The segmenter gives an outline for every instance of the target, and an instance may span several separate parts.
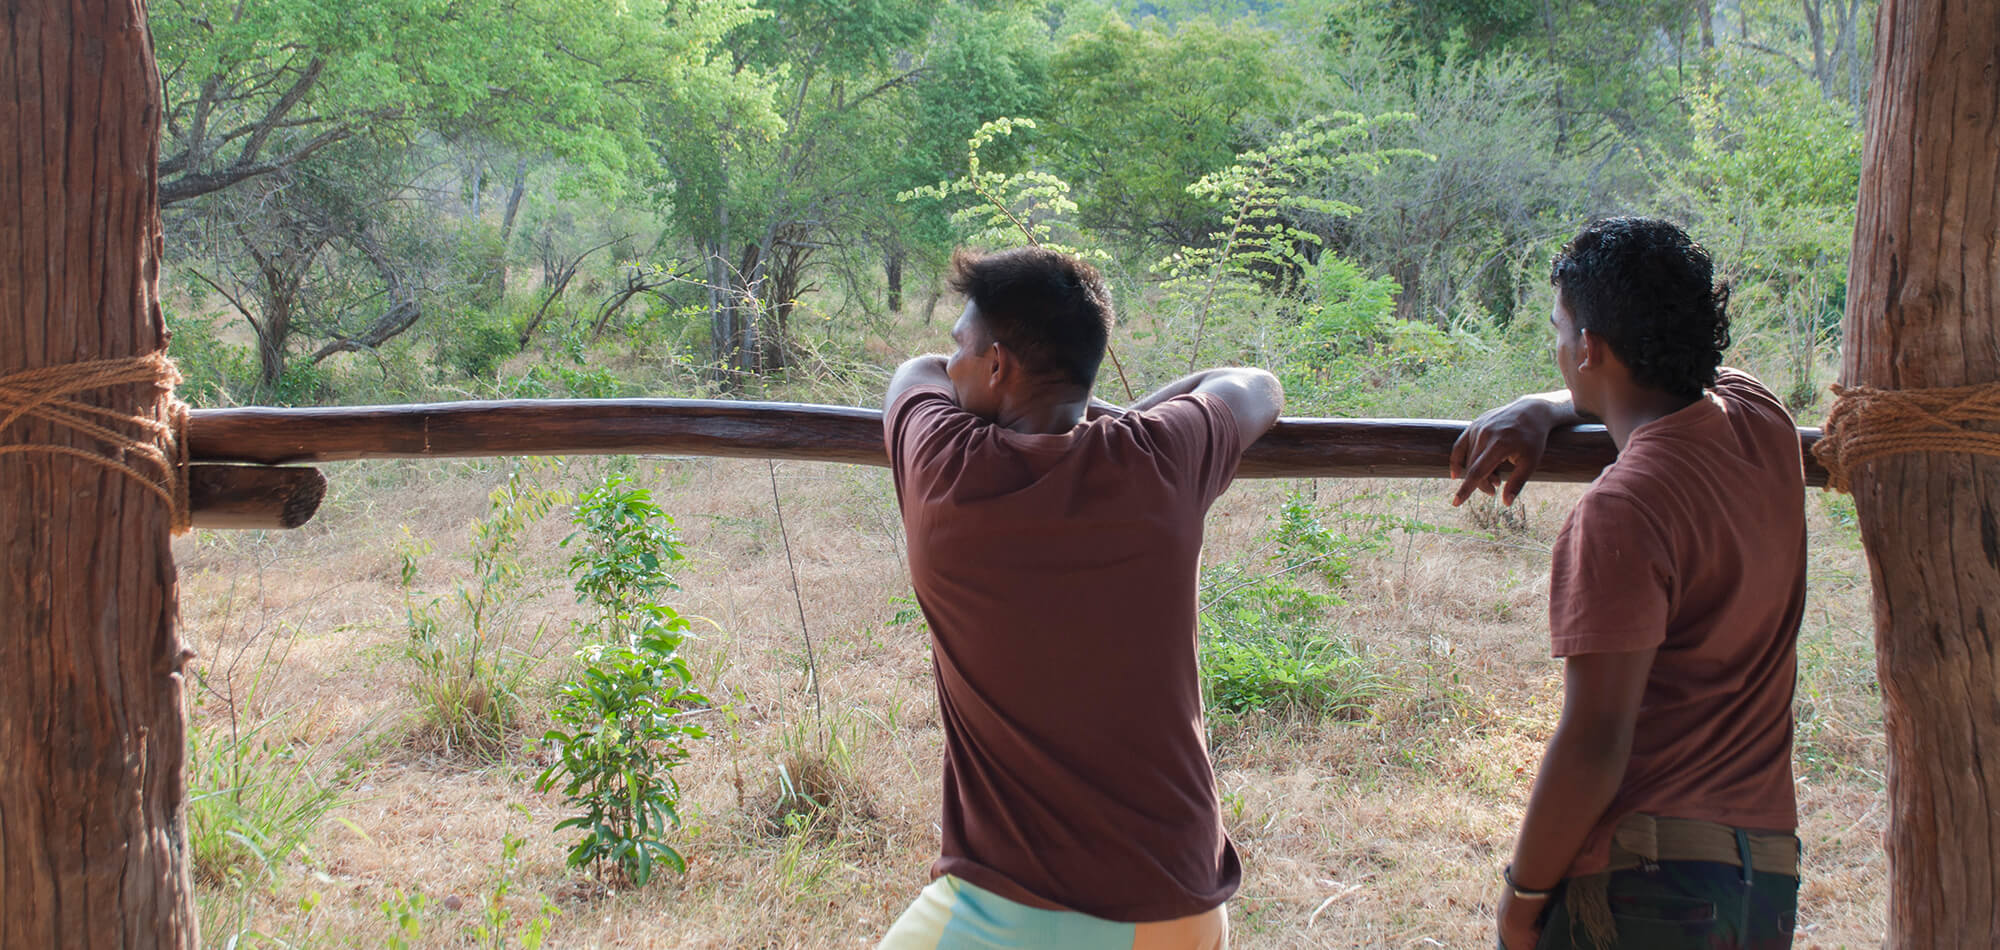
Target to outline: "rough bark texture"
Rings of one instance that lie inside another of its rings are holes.
[[[83,461],[50,454],[0,455],[0,807],[0,948],[190,948],[197,945],[183,841],[182,647],[175,631],[175,582],[165,505],[145,487]],[[160,228],[155,200],[160,92],[142,6],[135,0],[0,0],[0,362],[0,374],[96,358],[140,355],[165,345],[156,291]],[[97,446],[26,419],[0,432],[0,445],[25,442]],[[124,410],[161,412],[151,387],[122,387],[82,397]]]
[[[2000,947],[2000,676],[1995,660],[2000,625],[2000,459],[1942,452],[1888,457],[1861,466],[1853,481],[1859,521],[1874,580],[1878,659],[1889,753],[1890,947]],[[1872,88],[1845,328],[1844,382],[1900,390],[1962,386],[2000,381],[2000,181],[2000,5],[1990,0],[1884,0],[1877,26],[1877,70]]]

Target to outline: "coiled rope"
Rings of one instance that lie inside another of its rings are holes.
[[[143,356],[89,361],[28,370],[0,377],[0,435],[21,419],[34,419],[89,437],[100,444],[97,450],[65,445],[25,442],[0,446],[0,455],[39,453],[76,457],[129,477],[160,497],[169,506],[171,531],[178,536],[191,526],[187,473],[187,405],[172,396],[181,376],[165,354],[157,351]],[[116,386],[147,384],[166,399],[163,413],[127,412],[96,405],[74,398],[80,394]]]
[[[1853,473],[1865,462],[1889,456],[1920,452],[1951,452],[2000,457],[2000,430],[1979,427],[2000,425],[2000,382],[1972,386],[1913,390],[1883,390],[1865,386],[1831,387],[1837,398],[1813,452],[1828,472],[1828,490],[1851,493]]]

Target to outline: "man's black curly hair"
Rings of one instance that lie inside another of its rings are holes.
[[[1662,219],[1615,217],[1591,221],[1552,261],[1551,279],[1577,327],[1602,336],[1640,385],[1694,399],[1715,382],[1723,352],[1729,345],[1728,286],[1715,283],[1710,254],[1677,226]]]
[[[977,307],[982,322],[994,339],[1014,352],[1031,373],[1086,388],[1092,385],[1106,348],[1113,315],[1109,291],[1099,272],[1080,258],[1038,247],[1024,247],[990,254],[980,254],[960,249],[952,257],[948,282],[952,290],[969,298]]]

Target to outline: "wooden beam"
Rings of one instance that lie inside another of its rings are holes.
[[[879,410],[799,404],[676,399],[618,399],[614,400],[528,400],[302,409],[243,408],[195,410],[189,425],[190,455],[198,461],[275,464],[377,458],[660,453],[805,460],[885,466]],[[1464,422],[1412,419],[1285,419],[1247,452],[1239,472],[1242,477],[1446,477],[1451,446],[1465,426]],[[1612,443],[1600,425],[1556,432],[1537,478],[1544,481],[1589,481],[1615,457]],[[1826,474],[1808,454],[1807,483],[1823,486]],[[1807,449],[1818,437],[1817,429],[1799,430]]]
[[[242,465],[197,464],[189,466],[189,498],[193,525],[198,528],[236,530],[289,529],[305,524],[315,514],[328,486],[325,476],[315,468]]]

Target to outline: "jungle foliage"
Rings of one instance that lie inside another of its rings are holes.
[[[168,309],[189,394],[203,402],[321,403],[471,395],[751,394],[787,388],[863,394],[936,316],[942,266],[953,246],[1026,241],[1021,228],[1092,254],[1114,279],[1133,387],[1198,362],[1256,360],[1283,373],[1301,409],[1411,415],[1469,411],[1494,384],[1544,382],[1536,331],[1548,303],[1543,263],[1583,219],[1612,212],[1673,215],[1713,249],[1737,288],[1739,355],[1804,409],[1816,402],[1843,300],[1873,4],[1857,0],[1545,3],[1528,0],[691,0],[606,3],[376,0],[340,12],[303,0],[247,5],[192,0],[155,9],[152,20],[166,92],[161,194],[169,231]],[[998,198],[948,186],[978,176],[1016,188]]]

